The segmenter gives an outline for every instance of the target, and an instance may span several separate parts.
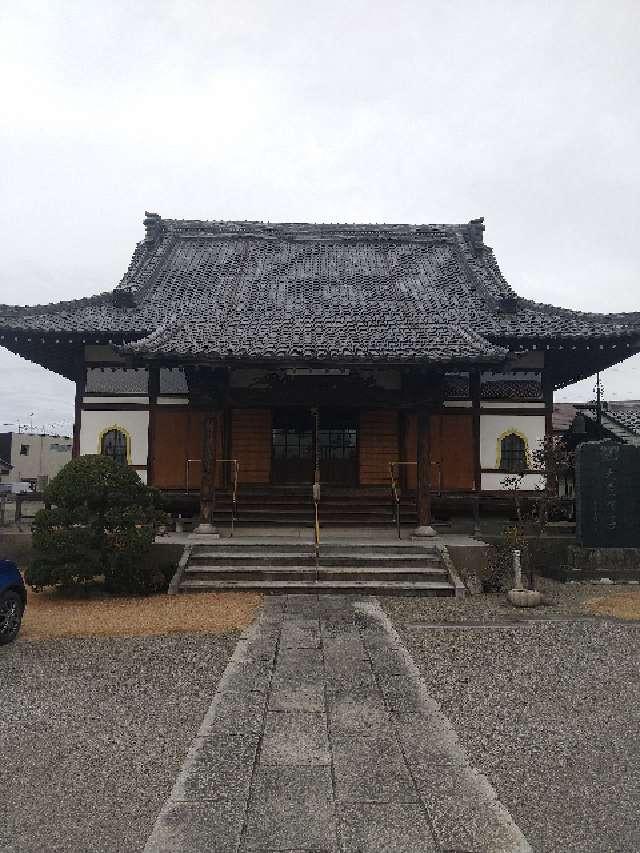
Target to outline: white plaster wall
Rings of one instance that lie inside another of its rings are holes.
[[[529,455],[540,447],[545,435],[545,414],[537,415],[503,414],[489,415],[482,414],[480,420],[480,461],[482,469],[495,469],[497,465],[497,447],[498,437],[504,433],[512,430],[526,437]],[[482,490],[495,490],[504,488],[500,482],[505,477],[507,473],[486,473],[482,472]],[[542,476],[535,474],[524,476],[521,488],[526,489],[535,489],[542,483]]]
[[[84,410],[81,413],[80,444],[80,455],[99,453],[98,441],[102,431],[113,426],[121,427],[129,433],[131,440],[131,457],[130,464],[147,466],[149,414],[146,410],[116,411]]]
[[[504,487],[501,482],[509,474],[505,473],[481,473],[481,488],[486,491],[493,490],[495,491],[504,490]],[[543,483],[543,477],[538,474],[530,474],[525,475],[519,487],[522,490],[535,490],[541,487]]]
[[[83,398],[83,402],[92,405],[121,403],[126,404],[133,404],[148,405],[149,401],[148,396],[116,396],[112,395],[104,396],[90,396],[88,395]]]
[[[512,408],[517,414],[517,410],[528,409],[544,409],[546,404],[542,401],[538,402],[529,402],[515,403],[512,401],[503,401],[505,400],[491,401],[483,400],[481,404],[481,409],[489,409],[493,408],[500,409],[508,409]]]

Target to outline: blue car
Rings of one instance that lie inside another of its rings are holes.
[[[27,599],[26,589],[21,575],[15,563],[7,560],[0,560],[0,645],[8,644],[14,640],[18,634]]]

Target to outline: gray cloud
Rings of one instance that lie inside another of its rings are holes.
[[[2,245],[0,301],[27,303],[71,298],[111,288],[123,274],[136,241],[141,238],[144,208],[175,217],[289,220],[445,222],[486,215],[487,236],[510,283],[524,296],[570,307],[602,311],[639,309],[640,173],[636,166],[640,121],[637,93],[640,89],[640,8],[636,2],[543,4],[537,3],[333,2],[200,2],[0,4],[0,230]],[[4,352],[0,356],[3,422],[32,413],[40,424],[72,419],[72,385]],[[612,398],[640,397],[638,357],[606,373],[607,392]],[[560,399],[589,399],[592,381],[559,392]]]

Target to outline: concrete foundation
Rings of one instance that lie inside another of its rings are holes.
[[[571,545],[568,549],[568,574],[572,579],[585,580],[608,578],[614,581],[628,581],[633,580],[640,581],[640,548],[626,548],[616,547],[606,548],[586,547]]]

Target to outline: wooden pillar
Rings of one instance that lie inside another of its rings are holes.
[[[474,474],[474,491],[480,492],[482,487],[481,482],[482,475],[481,468],[480,442],[481,432],[481,380],[480,371],[476,369],[470,373],[470,386],[472,406],[472,424],[473,446]]]
[[[399,461],[404,462],[410,461],[409,458],[407,443],[408,421],[408,415],[405,410],[401,410],[399,414]],[[407,465],[401,465],[398,474],[398,478],[401,490],[406,492],[407,488]]]
[[[202,465],[202,473],[200,497],[200,523],[195,532],[201,534],[219,535],[213,521],[216,496],[215,485],[217,446],[220,415],[220,409],[208,410],[205,416],[203,432]]]
[[[431,523],[431,457],[430,412],[428,408],[419,408],[417,414],[417,487],[416,496],[418,525],[413,536],[424,537],[432,537],[436,535]]]
[[[553,435],[553,399],[554,389],[553,378],[549,370],[546,366],[543,370],[542,377],[543,396],[545,405],[545,438],[550,439]]]
[[[157,402],[160,391],[160,368],[156,366],[148,366],[148,395],[149,411],[148,434],[147,473],[147,484],[151,486],[154,484],[154,467],[155,445],[156,420]]]
[[[81,430],[82,408],[86,385],[87,370],[84,361],[84,354],[82,355],[83,363],[76,381],[76,388],[74,408],[74,417],[72,449],[72,458],[76,458],[80,456],[80,436]]]

